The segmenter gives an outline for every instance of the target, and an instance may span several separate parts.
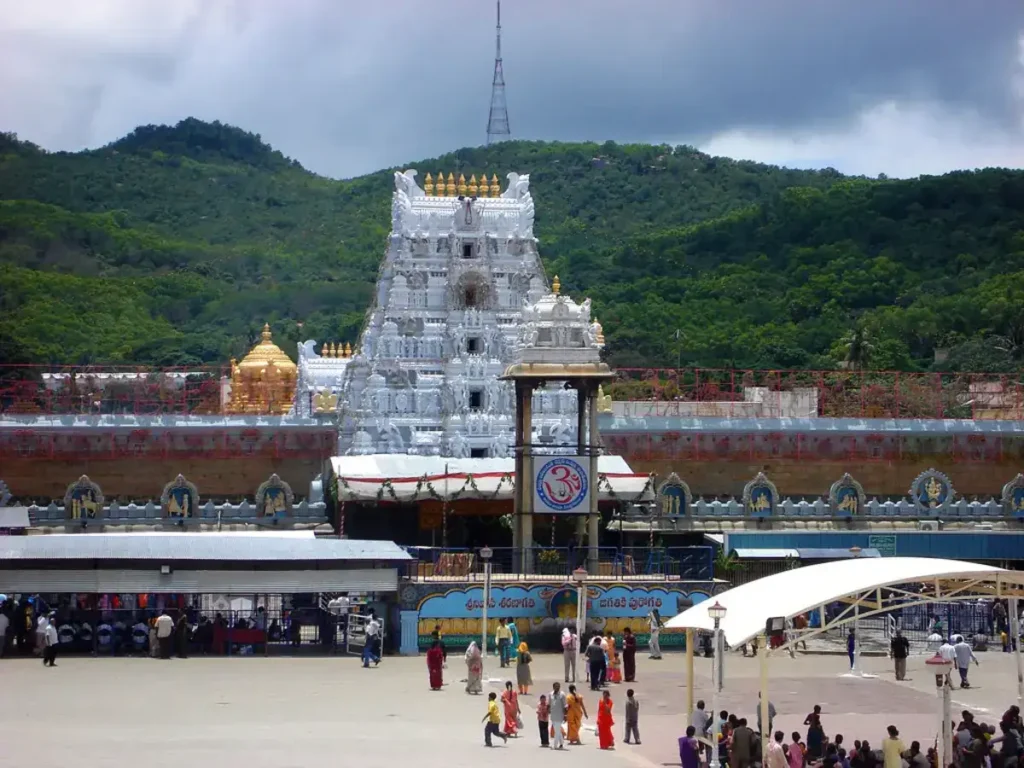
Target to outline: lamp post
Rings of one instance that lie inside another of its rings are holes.
[[[491,548],[484,546],[479,551],[479,555],[484,564],[484,581],[482,607],[482,625],[481,629],[482,635],[481,658],[481,676],[483,673],[483,663],[488,654],[487,642],[488,638],[488,608],[490,596],[491,584],[491,560],[493,553]]]
[[[719,746],[718,693],[721,689],[721,662],[720,623],[727,613],[727,609],[716,600],[714,604],[708,608],[708,616],[714,621],[714,651],[712,659],[712,675],[713,679],[712,696],[712,748],[709,768],[720,768],[719,757]]]
[[[577,644],[578,650],[582,651],[585,647],[584,642],[586,615],[586,582],[588,575],[588,571],[583,567],[575,569],[572,573],[572,577],[577,586]]]
[[[940,727],[939,732],[941,765],[948,766],[950,761],[951,729],[951,692],[952,686],[949,680],[949,674],[954,666],[952,660],[944,658],[937,653],[931,658],[925,661],[926,665],[934,672],[940,709]]]

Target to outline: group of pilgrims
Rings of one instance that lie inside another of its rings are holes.
[[[533,658],[527,642],[520,640],[515,622],[510,619],[501,619],[495,637],[495,649],[503,668],[513,663],[516,668],[516,682],[507,681],[501,694],[494,692],[488,694],[488,710],[485,716],[485,744],[492,746],[492,735],[506,740],[519,734],[524,728],[519,696],[528,695],[534,683],[531,668]],[[628,627],[623,630],[621,653],[612,631],[594,634],[584,649],[586,676],[592,690],[601,692],[597,712],[596,727],[600,748],[614,749],[613,724],[613,701],[606,687],[611,683],[634,682],[636,673],[637,638]],[[575,685],[577,658],[580,654],[579,639],[571,627],[564,627],[561,636],[567,694],[556,681],[550,693],[538,697],[537,714],[541,746],[563,749],[565,744],[581,745],[580,732],[584,718],[590,718],[585,701]],[[430,690],[441,690],[448,656],[439,625],[434,628],[426,658]],[[465,689],[466,694],[483,694],[483,652],[476,641],[472,641],[465,653],[466,674]],[[625,707],[627,744],[631,733],[639,745],[638,720],[639,705],[633,690],[628,689]],[[661,627],[661,617],[655,611],[648,617],[651,627],[650,657],[661,659],[657,636]]]

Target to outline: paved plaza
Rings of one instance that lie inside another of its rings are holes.
[[[489,751],[481,745],[485,696],[466,696],[461,682],[465,668],[461,655],[451,655],[444,691],[429,692],[424,658],[386,658],[379,668],[363,669],[356,658],[195,658],[184,660],[66,658],[52,671],[34,660],[0,659],[0,766],[64,767],[145,765],[149,768],[192,765],[292,768],[414,765],[418,768],[463,765],[484,759],[489,766],[529,764],[532,768],[569,763],[647,768],[679,764],[675,741],[685,728],[685,655],[672,654],[657,662],[640,655],[636,690],[641,702],[641,747],[620,744],[626,684],[611,686],[615,706],[617,750],[601,753],[592,730],[584,733],[585,745],[560,753],[540,749],[533,706],[537,695],[562,678],[562,657],[540,655],[534,663],[535,694],[524,698],[525,735]],[[924,667],[924,655],[910,659],[908,683],[895,683],[887,658],[862,658],[864,669],[880,677],[864,679],[844,677],[845,656],[811,656],[771,658],[771,699],[779,711],[776,728],[805,731],[801,721],[814,703],[821,703],[826,733],[881,742],[886,724],[896,723],[905,739],[931,743],[936,729],[937,709],[933,678]],[[979,655],[981,666],[970,671],[977,689],[954,692],[956,712],[967,706],[993,721],[1013,701],[1016,675],[1012,655],[991,652]],[[727,682],[719,706],[753,719],[759,681],[758,661],[727,656]],[[710,660],[696,658],[697,696],[710,700]],[[493,690],[515,675],[489,658],[485,673]],[[584,688],[592,725],[596,712],[596,695]]]

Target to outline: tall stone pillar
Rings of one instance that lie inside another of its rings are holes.
[[[588,446],[590,462],[589,473],[591,486],[590,509],[588,520],[588,572],[595,574],[599,573],[599,530],[600,516],[599,512],[598,467],[598,459],[600,452],[600,442],[598,434],[598,402],[593,381],[587,381],[587,403],[589,410]]]
[[[534,383],[528,380],[517,380],[515,384],[517,401],[516,416],[516,425],[515,468],[517,481],[515,489],[513,540],[517,570],[523,573],[532,573],[533,554],[531,548],[533,541],[533,500],[532,477],[532,402]]]

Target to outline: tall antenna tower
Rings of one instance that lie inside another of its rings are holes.
[[[506,100],[501,51],[500,0],[497,0],[496,53],[490,107],[487,129],[487,146],[511,138]]]

